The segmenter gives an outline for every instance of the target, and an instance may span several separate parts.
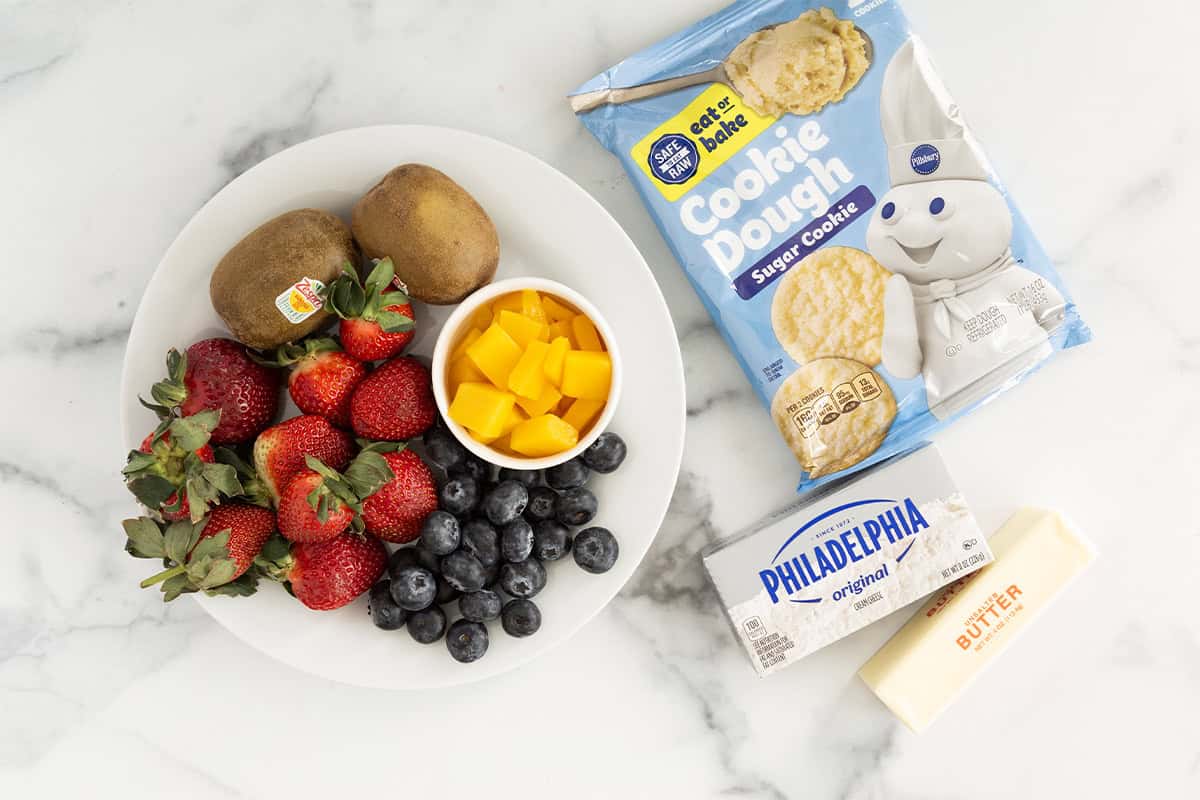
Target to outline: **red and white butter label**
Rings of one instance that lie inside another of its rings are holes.
[[[275,298],[275,305],[282,315],[292,323],[297,324],[307,319],[323,307],[324,303],[320,294],[325,289],[325,284],[318,279],[305,277],[282,292]]]

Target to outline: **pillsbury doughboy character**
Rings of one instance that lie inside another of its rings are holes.
[[[958,108],[935,73],[921,45],[910,39],[897,53],[886,70],[881,97],[881,116],[893,188],[882,198],[870,222],[866,240],[871,254],[893,274],[885,289],[882,361],[888,372],[901,380],[923,375],[930,412],[941,420],[980,400],[1052,353],[1047,334],[1063,319],[1064,300],[1056,288],[1039,275],[1018,265],[1010,249],[1013,221],[1004,197],[987,179],[989,170],[982,152],[960,118]]]

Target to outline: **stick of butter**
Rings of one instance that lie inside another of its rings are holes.
[[[1067,524],[1057,512],[1028,508],[1015,513],[989,541],[995,562],[943,588],[858,671],[861,678],[904,724],[917,733],[926,728],[1044,609],[1095,557],[1094,547]]]

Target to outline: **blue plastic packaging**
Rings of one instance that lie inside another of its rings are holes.
[[[1062,281],[973,136],[896,0],[763,0],[737,3],[608,69],[575,90],[569,100],[585,125],[623,164],[668,243],[802,466],[801,491],[907,451],[953,420],[1028,376],[1059,351],[1092,338]]]

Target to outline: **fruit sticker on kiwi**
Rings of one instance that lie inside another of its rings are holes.
[[[275,305],[283,316],[294,324],[299,324],[310,317],[323,307],[324,303],[320,293],[325,289],[325,284],[318,279],[305,277],[285,290],[276,297]]]

